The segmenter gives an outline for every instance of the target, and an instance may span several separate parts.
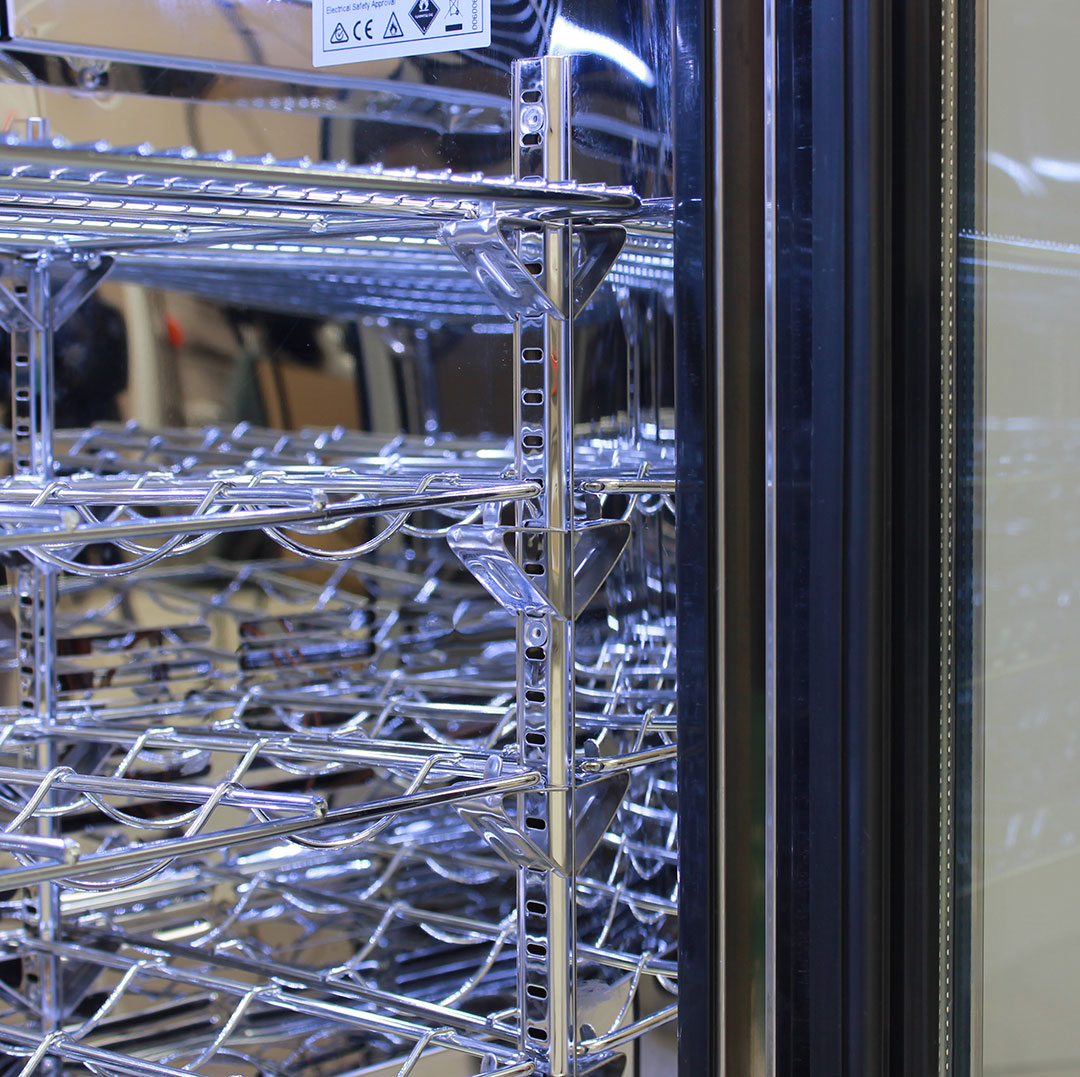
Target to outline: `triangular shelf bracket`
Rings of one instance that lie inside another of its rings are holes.
[[[481,219],[451,222],[441,228],[440,236],[470,274],[509,319],[535,318],[547,315],[562,319],[580,314],[605,278],[619,255],[626,240],[626,229],[617,224],[587,224],[574,227],[572,311],[567,310],[565,300],[548,295],[541,284],[542,266],[528,253],[529,237],[536,237],[547,225],[535,220],[505,215],[493,215]]]
[[[0,326],[9,331],[18,327],[44,332],[48,329],[56,330],[66,322],[93,293],[113,268],[114,258],[107,256],[98,256],[90,260],[74,263],[68,273],[53,273],[50,300],[50,325],[42,325],[18,293],[18,284],[32,265],[16,259],[0,259]]]
[[[628,545],[631,529],[629,522],[600,520],[565,532],[536,527],[511,528],[490,524],[457,525],[448,534],[449,546],[477,580],[503,608],[512,613],[538,617],[553,615],[565,621],[577,620],[607,579]],[[573,584],[568,594],[556,594],[549,591],[546,567],[548,545],[556,541],[569,543],[574,569]]]

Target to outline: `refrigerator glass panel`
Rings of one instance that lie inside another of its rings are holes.
[[[943,936],[943,1052],[953,1072],[1065,1075],[1080,1072],[1080,1025],[1076,1020],[1080,958],[1080,662],[1080,556],[1080,364],[1080,130],[1076,122],[1074,77],[1080,8],[1065,0],[983,0],[957,6],[959,81],[955,88],[956,252],[955,334],[945,400],[956,405],[952,507],[955,535],[944,581],[953,603],[945,653],[947,716],[944,790],[946,927]]]

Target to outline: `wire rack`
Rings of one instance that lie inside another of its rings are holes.
[[[350,237],[347,242],[229,242],[194,250],[142,249],[125,252],[113,272],[114,279],[154,284],[211,298],[274,310],[316,311],[341,318],[363,315],[444,324],[482,325],[505,321],[504,312],[475,283],[439,237],[416,235],[370,235]],[[673,276],[673,240],[669,224],[655,222],[627,223],[627,241],[605,280],[610,287],[671,291]]]
[[[466,270],[447,225],[502,217],[525,223],[541,220],[618,221],[627,228],[627,241],[608,275],[611,286],[670,290],[673,260],[669,201],[642,203],[630,189],[544,180],[315,163],[308,159],[238,158],[228,153],[205,156],[188,147],[159,151],[148,145],[117,147],[101,142],[73,145],[61,139],[23,139],[8,133],[0,139],[0,254],[35,253],[43,248],[58,258],[80,261],[115,260],[114,278],[186,291],[246,305],[350,317],[360,313],[426,322],[480,323],[505,319],[506,311]]]
[[[72,1020],[43,1050],[73,1063],[87,1047],[105,1053],[89,1057],[109,1073],[162,1073],[188,1065],[204,1073],[215,1057],[244,1073],[293,1067],[323,1051],[357,1051],[363,1059],[397,1058],[407,1074],[426,1050],[440,1047],[475,1058],[482,1073],[532,1073],[512,1050],[517,1037],[514,872],[453,809],[481,796],[527,788],[539,778],[514,764],[514,675],[494,653],[463,668],[372,674],[361,689],[337,669],[324,681],[267,676],[231,667],[204,691],[164,708],[103,701],[101,692],[78,692],[58,709],[59,727],[8,714],[1,752],[12,762],[46,736],[64,746],[63,762],[51,775],[0,767],[3,827],[0,882],[6,891],[54,879],[64,884],[65,943],[46,945],[24,931],[8,939],[9,949],[59,958],[82,997],[70,1001]],[[671,773],[674,665],[672,649],[608,642],[577,668],[582,729],[622,740],[623,756],[578,753],[581,778],[624,771],[634,776],[591,864],[577,879],[582,958],[609,1020],[581,1049],[603,1053],[634,1032],[624,1020],[644,979],[674,990],[674,782]],[[115,627],[126,598],[156,596],[158,609],[189,614],[200,608],[240,625],[268,602],[308,607],[347,623],[372,600],[349,589],[348,576],[311,584],[295,562],[239,567],[220,562],[109,581],[73,581],[63,598],[84,608],[68,623],[84,641],[96,625],[106,648],[124,636]],[[158,1012],[178,1036],[152,1058],[133,1060],[119,1051],[130,1016]],[[439,571],[356,565],[350,573],[378,579],[382,609],[396,596],[420,594]],[[220,1001],[218,1020],[191,1042],[189,1009],[210,992]],[[44,811],[80,838],[24,839]],[[435,616],[480,602],[475,586],[461,580]],[[144,647],[185,635],[186,620],[142,636]],[[490,641],[514,641],[508,617],[484,627]],[[34,1016],[29,999],[10,998],[18,1029]],[[408,652],[413,644],[384,635],[381,650]],[[12,1052],[34,1055],[15,1033],[4,1041]],[[292,649],[315,645],[302,633]]]
[[[261,160],[0,137],[0,311],[13,339],[11,474],[0,482],[0,551],[10,582],[0,597],[0,670],[14,700],[0,712],[0,1042],[21,1077],[78,1072],[142,1077],[321,1074],[583,1074],[618,1065],[635,1042],[676,1017],[678,866],[675,763],[674,445],[668,415],[575,426],[571,386],[574,324],[601,281],[662,296],[670,281],[669,207],[643,204],[632,191],[571,182],[522,136],[512,179]],[[395,314],[511,322],[515,368],[513,437],[383,436],[345,430],[279,431],[250,427],[151,430],[115,423],[59,433],[51,428],[52,331],[110,268],[143,279],[275,304],[291,274],[305,301],[393,307]],[[517,65],[514,108],[550,101],[552,130],[565,123],[567,61],[550,58]],[[266,536],[256,556],[230,561],[228,537],[239,530]]]
[[[388,440],[343,431],[291,434],[242,426],[227,430],[146,432],[135,426],[103,426],[57,436],[57,475],[45,481],[19,476],[0,482],[0,552],[17,551],[37,563],[84,575],[107,576],[147,566],[170,556],[190,554],[223,533],[258,529],[293,553],[343,561],[371,553],[397,534],[440,538],[455,524],[480,518],[482,506],[536,498],[542,485],[513,478],[513,447],[489,439],[466,442],[398,437]],[[641,499],[673,498],[672,454],[658,445],[645,451],[597,442],[582,442],[575,451],[584,474],[579,490],[599,498],[614,494],[633,498],[632,511]],[[364,518],[380,521],[373,534],[358,543],[327,547],[313,544],[312,537],[333,534]],[[102,544],[122,554],[121,560],[103,564],[84,558],[85,547]]]
[[[336,1047],[363,1038],[363,1058],[419,1057],[437,1046],[473,1055],[492,1072],[521,1072],[509,1051],[515,1041],[514,871],[454,809],[535,786],[540,779],[515,760],[514,620],[485,600],[476,584],[437,558],[417,566],[416,558],[341,566],[325,581],[304,579],[313,562],[209,563],[144,571],[101,582],[71,577],[61,594],[59,640],[79,640],[87,664],[65,672],[55,725],[7,713],[0,761],[31,760],[42,737],[63,747],[49,775],[16,765],[0,767],[0,886],[8,891],[55,879],[64,886],[66,945],[47,949],[25,932],[8,945],[79,967],[86,1019],[50,1041],[46,1051],[76,1063],[85,1040],[110,1055],[98,1061],[107,1072],[135,1073],[106,1034],[130,1009],[145,1014],[167,996],[178,1030],[188,1031],[186,1000],[212,991],[236,1004],[194,1044],[176,1045],[153,1063],[174,1068],[219,1057],[242,1070],[315,1049],[283,1015],[307,1014],[330,1048],[333,1006],[346,1006]],[[584,652],[576,672],[581,731],[619,742],[621,754],[578,751],[579,777],[629,773],[626,795],[577,885],[582,959],[612,1013],[590,1049],[610,1051],[644,978],[674,990],[675,847],[672,647],[610,640]],[[246,663],[216,637],[244,639],[244,626],[273,622],[280,631],[266,642],[284,661]],[[177,643],[206,647],[209,668],[198,693],[191,691]],[[304,626],[286,631],[295,615],[339,625],[336,655],[326,655]],[[87,683],[115,677],[116,664],[100,659],[116,652],[138,659],[133,677],[110,693]],[[360,624],[369,640],[361,682],[344,628]],[[290,940],[285,954],[254,938],[268,921]],[[253,992],[250,979],[303,985],[307,994]],[[252,1022],[276,1026],[253,1055],[245,1041]],[[417,650],[416,633],[423,631],[429,658],[416,670],[400,660]],[[60,821],[58,837],[33,837],[42,817]],[[351,948],[350,957],[327,971],[318,955]],[[183,690],[168,705],[146,694],[178,683]],[[418,933],[427,948],[426,971],[413,970]],[[469,662],[455,662],[453,644],[469,647]],[[132,624],[132,602],[141,602],[141,629]],[[24,1028],[26,999],[10,1017]],[[409,599],[425,613],[410,626]],[[15,1035],[6,1041],[14,1054],[27,1049]]]
[[[7,133],[0,141],[0,164],[6,172],[1,188],[5,202],[20,209],[14,219],[20,231],[4,239],[40,250],[42,235],[100,250],[103,243],[124,240],[152,246],[168,243],[204,243],[231,238],[251,226],[258,238],[273,231],[323,234],[338,226],[347,233],[374,222],[393,234],[460,217],[478,216],[483,206],[507,207],[523,214],[542,213],[551,218],[611,216],[634,218],[643,205],[631,189],[564,181],[401,169],[316,163],[307,158],[280,161],[269,155],[244,159],[229,153],[202,155],[190,148],[160,151],[147,144],[118,148],[102,141],[74,145],[63,139],[34,140]],[[72,235],[56,235],[54,221],[65,220]],[[56,216],[35,218],[34,207],[46,208]],[[233,229],[222,237],[222,224]]]

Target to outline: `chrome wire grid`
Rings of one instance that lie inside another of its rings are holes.
[[[437,324],[457,323],[466,326],[506,321],[503,311],[469,276],[441,239],[420,235],[369,235],[348,237],[347,242],[316,242],[317,236],[298,241],[252,243],[241,241],[217,244],[199,249],[150,249],[125,252],[113,272],[113,279],[145,282],[214,299],[278,310],[313,311],[342,318],[362,315]],[[605,280],[608,287],[671,291],[673,278],[673,240],[669,224],[627,223],[627,241]]]
[[[108,576],[148,566],[167,557],[192,553],[222,533],[258,529],[297,555],[344,561],[372,552],[394,536],[443,537],[451,526],[480,518],[482,505],[530,499],[541,493],[542,485],[513,478],[513,446],[493,440],[382,438],[339,430],[296,434],[239,426],[229,430],[146,432],[134,425],[105,426],[57,435],[57,475],[43,482],[19,476],[0,482],[0,553],[16,550],[35,562],[82,575]],[[674,496],[672,454],[659,445],[645,449],[618,446],[597,439],[578,444],[577,455],[583,475],[580,491],[600,498],[618,494],[648,505]],[[343,531],[357,520],[378,518],[376,531],[358,542],[319,546],[316,538]],[[123,553],[120,563],[95,563],[80,556],[87,546],[104,543]]]
[[[659,405],[643,420],[638,369],[623,417],[575,426],[571,373],[575,323],[602,282],[615,287],[618,317],[635,317],[629,288],[664,294],[670,283],[669,207],[643,204],[632,191],[569,182],[564,158],[518,136],[514,179],[250,159],[0,137],[0,316],[12,332],[12,475],[0,481],[0,551],[10,582],[0,604],[0,675],[13,683],[14,705],[0,709],[0,1042],[22,1077],[80,1072],[138,1077],[468,1073],[579,1076],[615,1065],[632,1043],[676,1017],[678,865],[675,764],[674,440]],[[199,272],[218,296],[275,304],[288,273],[315,281],[306,297],[433,320],[460,280],[471,288],[446,316],[512,321],[515,381],[513,438],[381,437],[349,431],[157,430],[107,424],[68,433],[52,429],[52,332],[108,271],[188,286]],[[513,115],[541,100],[560,139],[569,131],[569,61],[551,57],[516,65]],[[268,541],[242,565],[226,558],[232,532],[262,532]],[[627,331],[628,363],[648,363],[640,333]]]
[[[148,146],[114,147],[102,142],[74,146],[62,140],[27,140],[8,133],[0,138],[0,254],[15,255],[48,251],[54,257],[92,262],[105,256],[116,260],[113,278],[186,291],[240,304],[348,317],[364,314],[439,323],[505,321],[505,313],[465,270],[440,230],[448,223],[509,215],[521,220],[618,220],[628,228],[628,239],[608,277],[611,286],[671,290],[672,246],[669,203],[643,205],[629,189],[531,179],[314,163],[309,160],[240,159],[226,153],[206,157],[189,148],[160,151]]]
[[[514,622],[438,558],[424,569],[355,564],[318,583],[302,578],[314,566],[293,561],[236,566],[223,562],[64,588],[57,615],[57,723],[49,726],[11,710],[0,717],[0,811],[0,851],[20,864],[8,868],[22,884],[50,877],[98,890],[127,884],[123,876],[82,880],[96,863],[150,866],[153,875],[171,866],[170,846],[200,854],[310,829],[371,820],[346,845],[364,844],[406,811],[536,785],[539,776],[520,765],[515,745]],[[606,642],[593,654],[585,647],[576,672],[579,721],[582,731],[617,742],[621,751],[600,755],[581,749],[577,765],[583,781],[673,759],[674,654],[670,645]],[[104,843],[33,837],[37,820],[91,815],[125,828],[123,841],[110,832]],[[44,737],[58,742],[73,759],[44,774],[25,764]],[[333,776],[332,790],[296,791],[294,787]],[[156,811],[145,819],[133,805],[152,800]],[[313,839],[295,838],[300,849],[319,845]]]
[[[270,156],[239,158],[230,153],[205,156],[190,148],[160,151],[149,145],[115,147],[101,141],[76,146],[62,139],[26,140],[7,133],[0,141],[0,195],[8,206],[19,206],[18,229],[25,231],[25,240],[16,232],[4,240],[41,246],[41,227],[50,235],[54,221],[64,220],[70,232],[55,235],[56,240],[100,250],[106,237],[152,246],[168,243],[205,243],[245,237],[244,228],[257,228],[256,238],[276,232],[324,235],[333,229],[349,232],[374,223],[397,235],[426,223],[480,215],[488,207],[557,219],[577,216],[631,218],[641,211],[641,202],[630,188],[488,175],[315,163],[308,159],[279,161]],[[34,218],[35,207],[47,211]]]
[[[438,1047],[472,1058],[470,1072],[525,1074],[536,1067],[516,1053],[514,872],[454,810],[495,789],[510,792],[538,779],[515,762],[513,621],[481,599],[478,587],[436,554],[345,564],[319,580],[305,578],[316,564],[287,560],[239,566],[220,561],[141,572],[102,582],[70,579],[60,595],[59,649],[81,651],[78,669],[63,666],[56,726],[14,714],[5,715],[0,760],[17,764],[45,736],[64,747],[52,773],[0,766],[0,882],[5,892],[51,879],[63,883],[64,941],[45,942],[15,925],[2,940],[8,952],[56,957],[74,991],[63,1031],[32,1045],[18,1031],[33,1021],[33,1003],[23,992],[0,985],[10,1012],[0,1016],[0,1044],[38,1066],[49,1056],[109,1074],[212,1073],[215,1063],[254,1073],[319,1072],[319,1058],[395,1059],[393,1071],[409,1074],[425,1052]],[[628,772],[627,794],[576,884],[582,935],[578,950],[605,1020],[579,1048],[602,1055],[661,1019],[653,1013],[639,1029],[626,1019],[645,980],[674,992],[675,849],[673,758],[674,654],[670,644],[608,641],[586,648],[576,674],[582,728],[627,748],[623,756],[579,751],[580,776]],[[305,626],[316,618],[362,628],[370,639],[359,677],[347,630],[336,634],[337,662],[320,653],[306,670],[296,660],[320,645]],[[193,693],[184,667],[175,673],[187,690],[169,701],[150,695],[184,665],[176,644],[204,646],[211,672]],[[269,625],[279,630],[267,643],[282,661],[248,667],[221,640],[252,638]],[[159,1047],[134,1057],[124,1048],[134,1012]],[[138,668],[112,699],[95,685],[116,679],[120,654]],[[34,823],[44,814],[78,837],[33,838]],[[213,1021],[192,1030],[189,1013],[212,998]],[[409,664],[419,633],[425,633],[428,659]],[[16,923],[33,912],[16,899],[5,914]],[[454,659],[466,639],[470,660]]]

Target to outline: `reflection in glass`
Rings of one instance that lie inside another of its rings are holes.
[[[982,322],[970,331],[982,345],[976,357],[974,433],[977,485],[974,501],[975,564],[982,564],[969,598],[981,627],[982,653],[974,656],[976,760],[973,784],[982,867],[977,889],[974,951],[982,956],[971,968],[976,1037],[972,1055],[989,1075],[1080,1073],[1080,1023],[1076,1019],[1080,957],[1080,398],[1080,132],[1075,111],[1076,44],[1080,39],[1080,6],[1066,0],[987,0],[979,6],[985,34],[979,85],[960,88],[977,96],[985,144],[975,147],[985,193],[961,236],[974,256],[961,266],[961,281],[974,282]]]

